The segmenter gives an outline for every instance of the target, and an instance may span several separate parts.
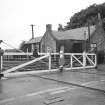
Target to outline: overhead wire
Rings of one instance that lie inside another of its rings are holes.
[[[20,52],[24,52],[23,51],[18,49],[7,43],[3,41],[1,42],[3,43],[9,47],[10,47]]]

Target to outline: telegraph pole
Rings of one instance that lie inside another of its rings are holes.
[[[84,43],[85,41],[84,46],[84,52],[88,51],[87,50],[87,46],[86,37],[86,31],[84,31]]]
[[[34,39],[34,32],[33,27],[36,26],[32,24],[30,25],[32,28],[32,39]]]
[[[36,26],[32,24],[30,25],[32,28],[32,39],[34,39],[34,32],[33,27]],[[35,51],[34,50],[34,44],[32,42],[31,48],[31,52]]]
[[[87,39],[88,44],[87,42],[88,51],[90,51],[90,43],[91,45],[90,40],[91,36],[90,33],[91,35],[90,30],[90,22],[89,19],[87,23],[88,31],[88,41]]]

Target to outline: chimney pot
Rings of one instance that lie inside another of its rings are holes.
[[[62,24],[58,24],[58,31],[64,31]]]

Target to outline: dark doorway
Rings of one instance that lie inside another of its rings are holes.
[[[72,52],[75,53],[82,53],[82,43],[74,43],[72,47]]]
[[[104,55],[105,55],[104,51],[99,51],[97,54],[97,63],[99,64],[103,64],[104,62]]]

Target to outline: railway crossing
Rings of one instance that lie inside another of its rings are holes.
[[[7,79],[1,79],[0,82],[0,105],[28,105],[62,105],[69,104],[74,105],[72,104],[78,105],[82,105],[86,104],[86,105],[90,104],[100,105],[104,105],[105,101],[105,86],[104,81],[105,83],[105,78],[104,76],[105,74],[104,71],[102,75],[101,75],[97,73],[97,69],[93,69],[95,68],[97,64],[96,59],[96,55],[91,53],[92,54],[86,53],[80,53],[76,54],[66,53],[64,55],[65,62],[64,66],[64,70],[61,74],[58,69],[59,65],[59,60],[58,62],[59,57],[59,53],[53,54],[55,53],[42,53],[44,54],[40,54],[40,57],[23,63],[2,72],[6,78]],[[35,66],[35,63],[40,61],[47,65],[48,66],[46,70],[37,70],[33,69],[30,71],[19,71],[17,70],[28,65],[33,64],[32,67]]]
[[[52,72],[58,71],[59,67],[59,63],[60,55],[59,53],[40,53],[40,57],[32,59],[32,60],[26,62],[16,66],[8,69],[4,71],[1,72],[1,74],[3,74],[5,76],[9,75],[10,73],[10,75],[14,73],[16,76],[16,72],[19,76],[19,74],[23,75],[21,74],[30,74],[37,73]],[[85,53],[64,53],[64,70],[82,69],[90,68],[94,68],[98,65],[97,64],[96,54],[91,53],[87,53],[83,52]],[[34,66],[36,62],[39,62],[39,64],[36,65],[39,65],[40,63],[41,60],[42,62],[42,59],[44,63],[48,66],[47,69],[43,68],[41,69],[43,70],[35,70],[37,69],[33,70],[33,69],[29,71],[25,70],[24,72],[20,71],[22,72],[17,72],[17,70],[23,68],[28,65],[34,64]],[[3,68],[2,65],[4,64],[1,64],[1,69]],[[1,62],[3,62],[2,60],[3,56],[1,59]],[[4,55],[5,57],[5,54]]]

